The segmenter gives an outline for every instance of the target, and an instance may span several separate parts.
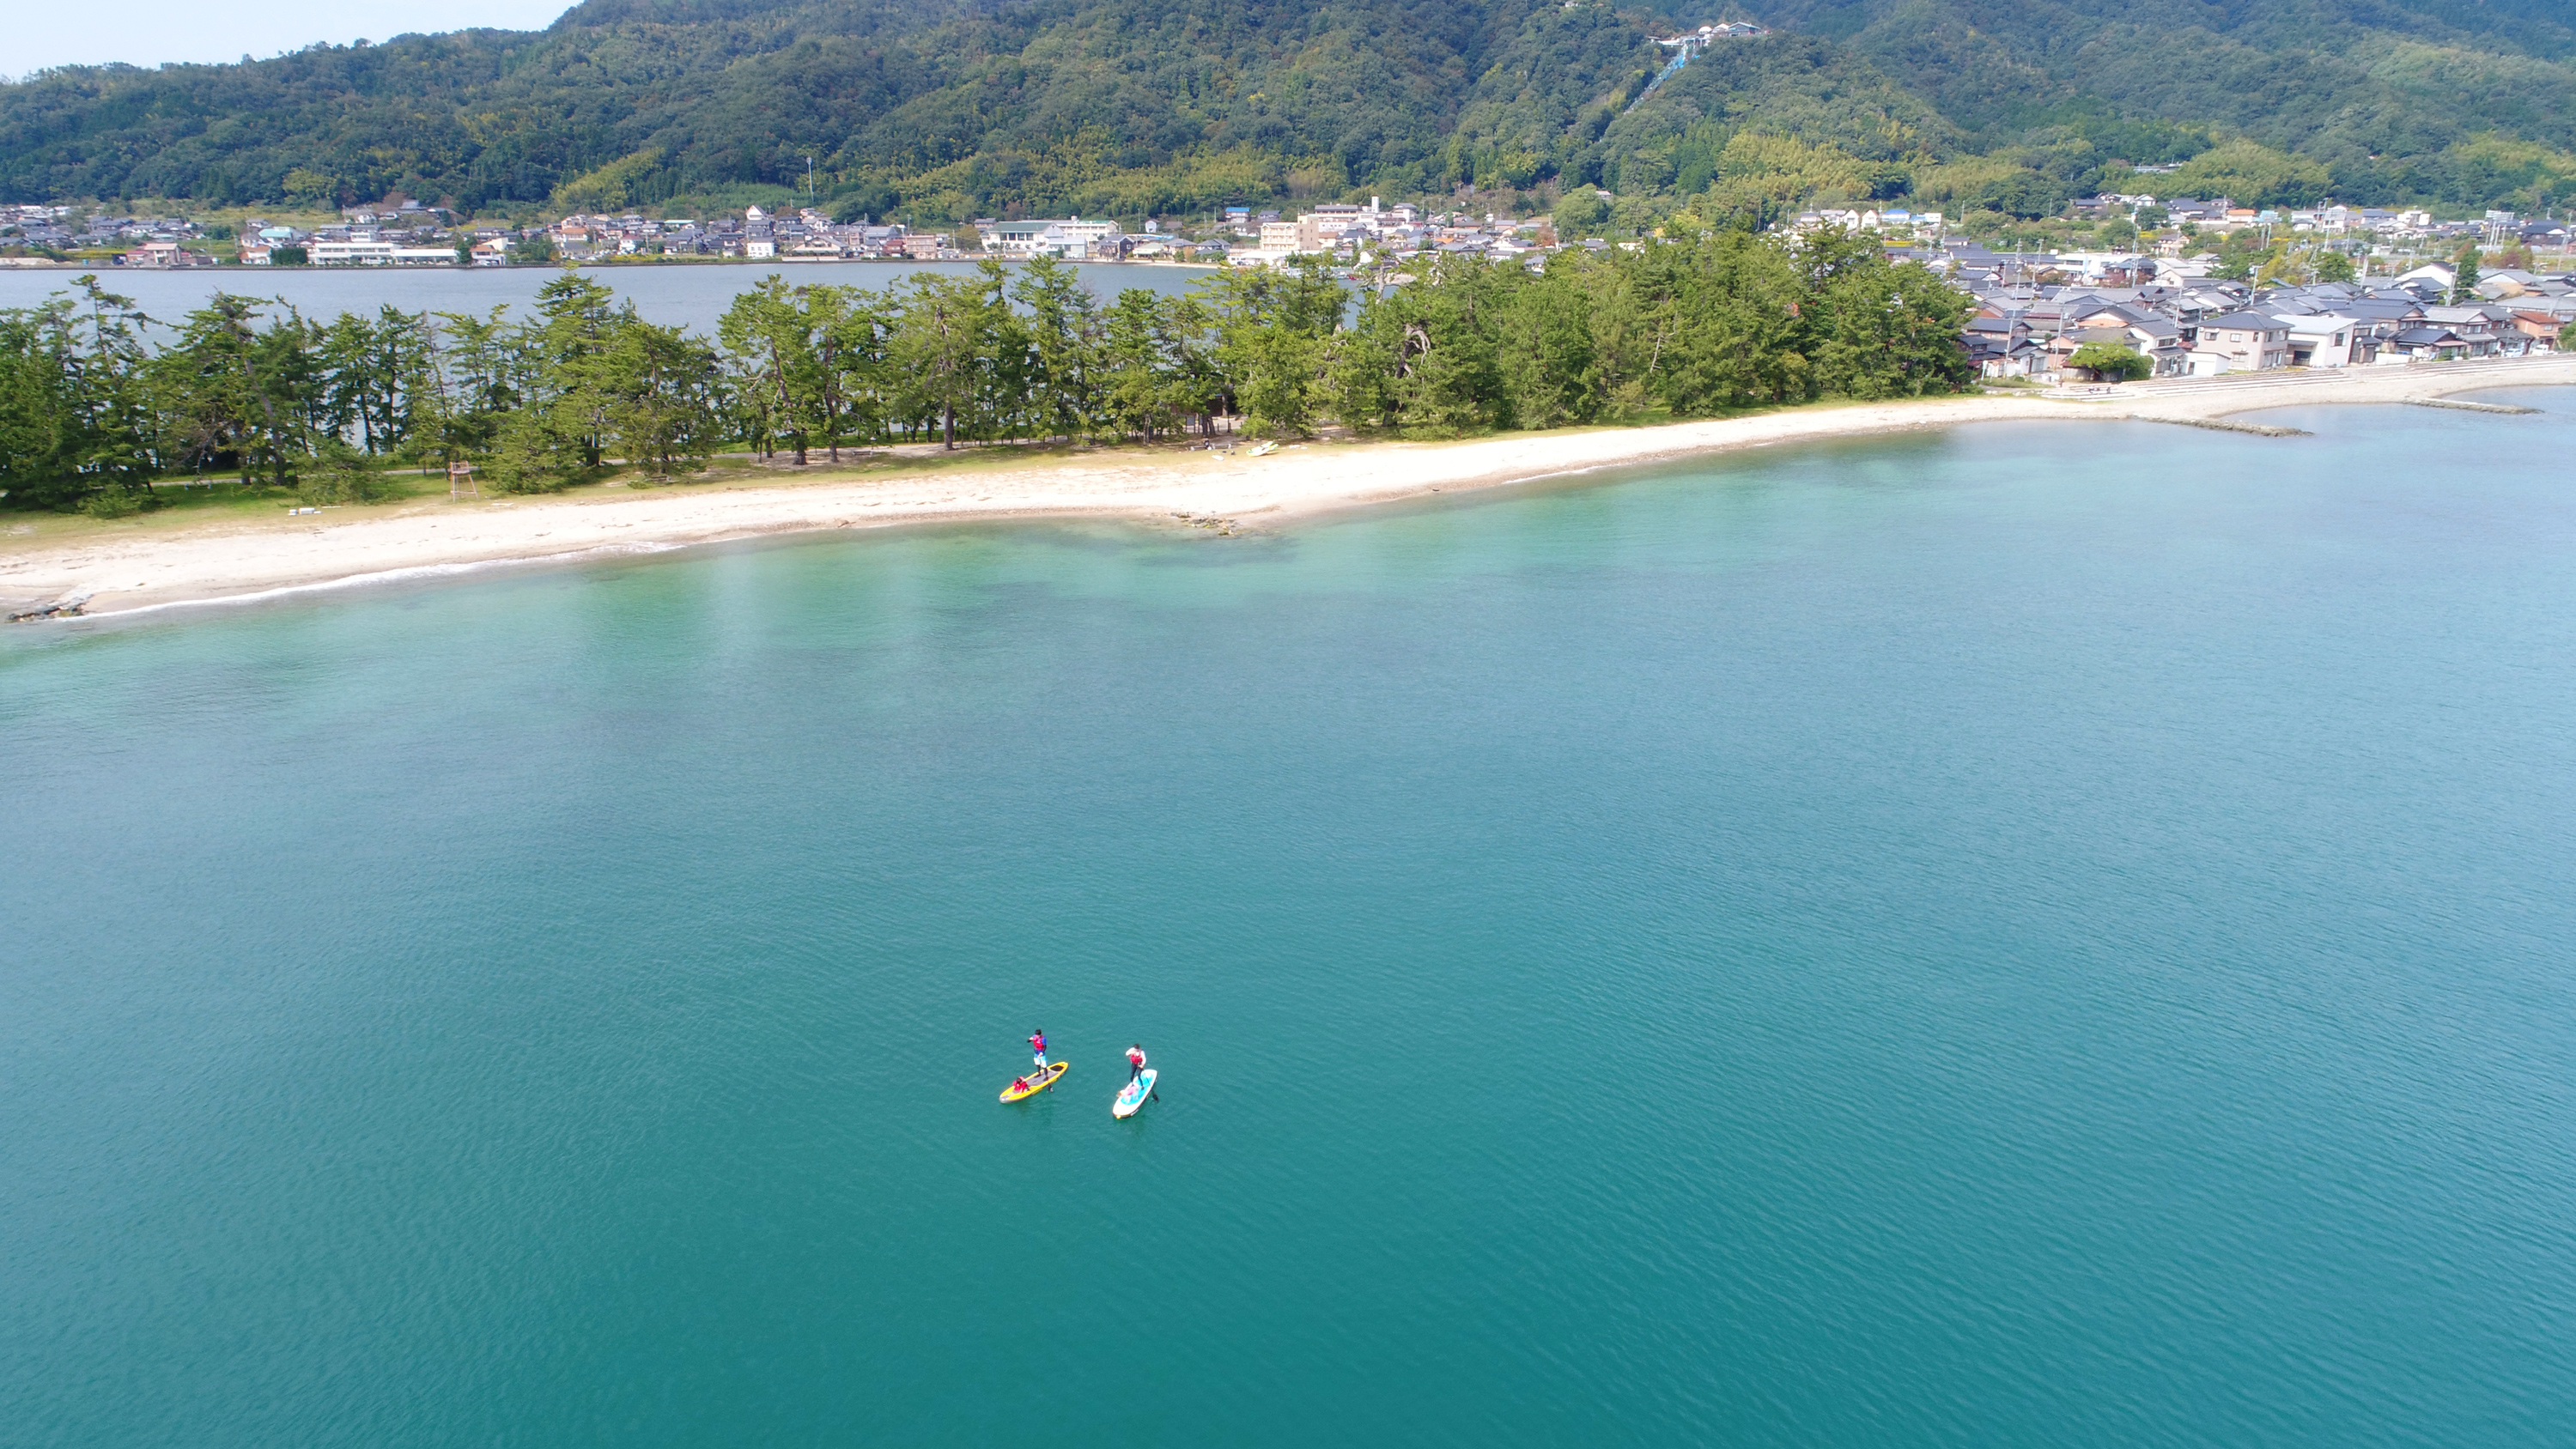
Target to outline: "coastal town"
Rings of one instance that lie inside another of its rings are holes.
[[[2477,219],[2437,219],[2426,211],[2336,206],[2275,211],[2226,199],[2108,193],[2075,203],[2069,213],[2128,248],[2032,250],[1956,234],[1951,218],[1897,207],[1812,209],[1782,221],[1791,233],[1834,227],[1878,237],[1892,260],[1918,261],[1968,294],[1975,307],[1961,341],[1984,379],[2004,385],[2154,379],[2523,356],[2555,350],[2576,306],[2568,223],[2492,211]],[[155,269],[234,267],[495,267],[720,262],[1030,260],[1247,267],[1318,258],[1357,284],[1403,285],[1416,262],[1439,255],[1537,267],[1560,250],[1638,248],[1645,239],[1561,236],[1552,216],[1427,209],[1411,203],[1324,203],[1293,210],[1236,205],[1198,218],[1090,218],[978,219],[962,227],[926,229],[863,217],[840,221],[815,206],[694,218],[579,213],[521,226],[479,224],[398,193],[310,228],[253,216],[236,227],[30,204],[0,212],[0,261]]]

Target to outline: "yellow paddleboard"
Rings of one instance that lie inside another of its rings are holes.
[[[1000,1095],[1000,1101],[1004,1103],[1017,1102],[1048,1088],[1069,1069],[1069,1062],[1059,1061],[1051,1064],[1044,1074],[1033,1073],[1023,1079],[1027,1084],[1025,1088],[1015,1084],[1004,1089]]]

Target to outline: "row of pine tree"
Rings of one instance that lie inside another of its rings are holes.
[[[1974,378],[1958,340],[1968,301],[1919,264],[1889,262],[1873,242],[1833,232],[1799,239],[1716,230],[1627,250],[1557,253],[1540,271],[1467,257],[1426,259],[1356,290],[1321,265],[1217,272],[1178,296],[1132,288],[1103,303],[1070,267],[1049,261],[914,275],[882,291],[769,277],[736,298],[711,338],[647,321],[595,279],[573,272],[547,282],[527,316],[398,310],[317,321],[283,305],[227,295],[165,324],[85,277],[77,294],[0,314],[0,481],[6,506],[120,513],[152,505],[157,484],[220,475],[329,502],[393,496],[387,468],[469,461],[501,491],[546,491],[608,476],[683,479],[726,450],[806,464],[888,444],[1306,435],[1327,427],[1418,438],[1704,415],[1829,397],[1888,398],[1957,391]]]

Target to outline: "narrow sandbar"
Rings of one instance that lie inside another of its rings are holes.
[[[1821,405],[1668,425],[1504,435],[1453,443],[1321,442],[1283,447],[1266,457],[1171,448],[1116,448],[1038,455],[991,449],[964,464],[933,462],[836,475],[829,468],[651,489],[590,488],[563,495],[475,500],[424,499],[383,507],[187,524],[164,518],[80,526],[72,535],[28,539],[0,533],[0,603],[9,614],[75,599],[92,614],[496,562],[663,548],[780,533],[976,518],[1119,517],[1251,527],[1325,510],[1775,444],[2008,420],[2201,422],[2248,410],[2327,403],[2398,403],[2496,387],[2576,384],[2576,356],[2499,362],[2275,374],[2106,389],[2084,396],[1998,393],[1900,402]]]

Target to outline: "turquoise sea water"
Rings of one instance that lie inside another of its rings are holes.
[[[2576,1420],[2576,426],[2564,391],[2534,419],[2373,408],[2279,414],[2321,435],[2287,442],[2150,427],[1982,426],[1340,518],[1247,538],[1049,526],[887,532],[0,634],[0,816],[0,1438],[13,1445],[2321,1445],[2564,1445]],[[1074,1069],[1050,1096],[998,1105],[1037,1025]],[[1110,1119],[1130,1039],[1163,1071],[1160,1103]]]

